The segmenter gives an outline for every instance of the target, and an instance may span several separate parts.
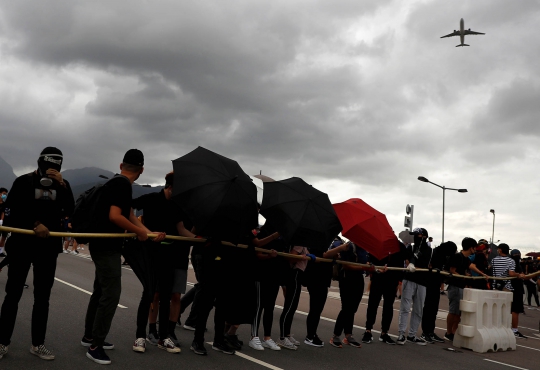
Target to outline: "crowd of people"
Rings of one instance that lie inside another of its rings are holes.
[[[89,251],[96,270],[93,291],[87,309],[81,344],[87,348],[86,357],[99,364],[110,364],[111,360],[105,351],[115,347],[107,338],[121,294],[121,255],[130,248],[139,248],[148,256],[152,284],[145,284],[138,309],[133,351],[144,354],[147,342],[173,355],[182,351],[174,330],[182,314],[191,304],[191,310],[182,327],[195,333],[189,349],[199,355],[206,355],[205,336],[209,314],[214,308],[214,334],[212,349],[231,355],[245,346],[236,333],[240,325],[250,325],[252,333],[247,345],[254,350],[296,350],[302,343],[290,333],[303,286],[309,292],[309,312],[306,319],[305,346],[324,347],[324,341],[318,336],[318,327],[332,281],[338,281],[341,306],[329,343],[337,349],[347,345],[358,348],[373,341],[372,331],[377,320],[377,311],[382,298],[383,304],[379,342],[390,345],[417,344],[452,341],[460,320],[459,304],[464,288],[495,289],[513,292],[512,328],[517,338],[525,338],[517,329],[519,315],[524,309],[522,297],[527,286],[529,307],[533,296],[538,307],[537,280],[525,279],[525,275],[537,271],[539,265],[532,260],[522,260],[520,252],[503,243],[498,246],[498,256],[490,260],[488,241],[463,238],[460,252],[451,240],[433,248],[426,228],[412,230],[413,242],[407,245],[400,242],[399,251],[379,261],[359,246],[337,237],[326,251],[311,250],[309,245],[288,245],[271,222],[246,233],[241,243],[248,245],[247,249],[224,245],[217,239],[198,234],[189,217],[172,199],[175,174],[166,174],[164,190],[132,199],[132,185],[144,171],[144,157],[141,151],[131,148],[124,156],[119,173],[102,186],[94,207],[95,231],[101,233],[135,233],[137,239],[125,241],[121,238],[96,238],[90,242]],[[35,235],[13,233],[6,244],[7,254],[0,266],[10,264],[6,292],[0,312],[0,359],[7,354],[16,321],[18,306],[29,270],[33,265],[34,281],[34,300],[30,352],[47,361],[56,357],[45,345],[50,295],[53,284],[58,254],[70,247],[77,249],[76,241],[65,238],[63,249],[61,239],[49,237],[51,231],[69,231],[75,204],[70,185],[60,172],[64,156],[58,148],[48,147],[40,153],[37,170],[17,178],[9,192],[1,187],[0,215],[5,226],[34,230]],[[353,335],[354,318],[364,294],[364,282],[367,275],[370,279],[365,331],[359,341]],[[448,284],[449,311],[444,339],[435,334],[435,324],[443,285]],[[284,296],[283,309],[279,319],[279,336],[273,337],[274,306],[281,290]],[[396,341],[389,334],[396,296],[401,297]],[[186,294],[189,259],[198,281]],[[165,239],[167,235],[207,239],[198,243]],[[363,265],[315,263],[318,258],[334,259]],[[452,275],[473,275],[487,278],[472,280]],[[488,276],[517,278],[509,280],[489,280]],[[135,217],[134,209],[143,211],[142,218]],[[441,274],[436,271],[449,271],[451,277]],[[287,252],[289,257],[278,256],[278,252]],[[265,252],[256,251],[254,247],[265,248]],[[432,272],[417,272],[418,267]],[[258,332],[262,320],[263,334]],[[0,247],[6,243],[3,234]],[[157,235],[149,240],[149,233]]]

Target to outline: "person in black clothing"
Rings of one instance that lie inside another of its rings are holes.
[[[68,181],[63,179],[60,172],[63,161],[62,151],[53,147],[47,147],[41,153],[38,160],[38,170],[21,176],[14,181],[6,206],[11,211],[5,222],[6,226],[24,229],[33,229],[36,235],[13,234],[5,245],[10,258],[5,298],[0,313],[0,358],[7,353],[7,347],[10,343],[15,324],[19,302],[31,264],[33,265],[34,283],[34,304],[32,312],[32,342],[31,353],[45,360],[51,360],[55,357],[44,345],[48,318],[50,293],[54,282],[58,253],[62,252],[61,238],[49,238],[49,231],[61,231],[60,219],[73,212],[74,202],[73,195]]]
[[[538,294],[537,290],[537,286],[538,276],[530,279],[525,280],[524,283],[527,288],[527,296],[529,309],[532,309],[531,302],[532,304],[532,297],[534,296],[537,306],[537,308],[540,308],[540,303]],[[521,267],[525,275],[531,274],[537,272],[537,267],[530,256],[527,260],[523,260]]]
[[[1,225],[2,227],[5,216],[5,205],[7,198],[8,191],[6,188],[2,187],[0,189],[0,227]],[[4,252],[5,241],[8,234],[4,232],[0,232],[0,257],[4,257],[6,256]]]
[[[120,298],[121,290],[121,253],[123,238],[97,238],[90,243],[90,254],[95,266],[94,290],[89,302],[85,320],[85,332],[80,344],[88,348],[87,357],[99,364],[110,364],[111,360],[103,350],[115,348],[112,344],[104,342],[108,333]],[[142,152],[136,149],[130,149],[126,153],[120,166],[121,173],[108,181],[103,188],[98,207],[100,214],[95,216],[98,224],[96,230],[101,233],[122,233],[126,230],[131,233],[135,233],[140,241],[146,241],[150,232],[135,216],[131,208],[132,196],[132,183],[137,180],[143,171],[144,159]],[[159,235],[153,240],[160,243],[165,237],[165,233],[156,233]]]
[[[435,331],[436,322],[440,299],[440,287],[444,280],[444,275],[432,273],[426,284],[426,296],[424,304],[422,319],[422,332],[421,339],[425,340],[428,343],[432,343],[436,342],[440,343],[444,343],[444,339],[438,336]],[[448,270],[448,264],[450,257],[456,253],[457,247],[455,243],[451,241],[447,241],[434,249],[429,267],[430,269],[439,271]]]
[[[154,260],[154,272],[157,276],[158,285],[156,295],[159,300],[159,318],[160,324],[159,335],[156,331],[156,324],[151,322],[151,333],[154,338],[158,338],[157,346],[171,353],[180,353],[179,343],[175,333],[175,328],[179,315],[180,294],[185,293],[189,256],[190,242],[172,241],[167,241],[157,245],[148,245]],[[196,237],[193,233],[185,228],[184,223],[188,219],[179,207],[171,200],[174,182],[174,175],[172,171],[165,176],[165,188],[158,192],[143,195],[133,200],[132,209],[143,210],[144,214],[144,224],[149,229],[164,229],[167,235],[191,237]],[[132,349],[137,352],[145,352],[146,326],[151,303],[148,294],[145,290],[142,296],[137,315],[137,326],[136,339]],[[152,343],[151,339],[147,340]]]
[[[354,319],[364,293],[364,268],[356,266],[344,265],[337,264],[337,278],[339,282],[339,289],[341,301],[341,308],[336,321],[333,332],[333,336],[329,342],[333,347],[342,348],[343,344],[355,347],[360,349],[361,345],[352,335]],[[325,258],[335,258],[339,253],[339,259],[343,261],[366,264],[368,261],[368,253],[351,242],[343,243],[340,238],[336,238],[331,246],[329,251],[325,254]],[[340,337],[343,332],[346,335],[342,342]]]
[[[395,344],[388,334],[389,329],[393,318],[393,306],[396,296],[396,290],[402,275],[402,271],[393,271],[385,269],[377,270],[371,273],[371,289],[368,300],[368,305],[366,315],[366,330],[362,339],[362,343],[371,343],[373,339],[371,331],[376,320],[378,307],[382,298],[384,299],[382,312],[381,333],[378,341],[391,345]],[[399,251],[388,256],[381,260],[379,260],[370,255],[370,261],[374,266],[396,267],[403,268],[406,255],[406,248],[404,244],[399,241],[400,247]]]

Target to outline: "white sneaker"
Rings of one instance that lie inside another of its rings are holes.
[[[39,357],[44,360],[54,360],[55,358],[51,351],[50,351],[42,344],[37,347],[31,346],[30,351],[33,354]]]
[[[64,248],[63,253],[67,253],[65,254],[69,253],[69,251],[65,249]]]
[[[133,351],[143,353],[145,352],[145,342],[146,344],[145,338],[137,338],[134,343],[132,349],[133,347]]]
[[[291,335],[287,337],[293,345],[298,346],[300,345],[300,342],[295,339],[292,334]]]
[[[292,350],[297,350],[297,347],[291,342],[289,337],[285,337],[284,339],[280,339],[277,341],[277,345],[282,348],[284,348]]]
[[[249,342],[249,346],[254,349],[256,350],[263,351],[264,349],[259,338],[260,337],[253,337]]]
[[[269,340],[263,340],[261,341],[262,347],[269,348],[269,349],[277,351],[281,350],[281,346],[280,348],[272,339],[267,339]]]
[[[68,252],[72,255],[75,255],[79,254],[75,251]]]

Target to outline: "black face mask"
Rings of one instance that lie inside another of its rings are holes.
[[[52,169],[56,170],[60,172],[63,159],[63,156],[58,154],[44,154],[39,157],[37,162],[38,166],[38,174],[42,177],[40,180],[40,184],[45,187],[49,187],[53,184],[53,180],[47,176],[46,172],[48,169]]]

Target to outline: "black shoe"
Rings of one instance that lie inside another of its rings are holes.
[[[24,288],[27,289],[29,288],[29,285],[28,284],[24,284]]]
[[[396,342],[392,340],[390,336],[386,333],[380,335],[379,340],[380,341],[387,344],[391,345],[395,345],[396,343]]]
[[[6,257],[5,253],[1,252],[3,253],[0,253],[0,257]]]
[[[81,340],[81,345],[85,347],[90,347],[92,343],[92,339],[87,339],[87,338],[83,336],[83,337]],[[106,350],[110,350],[114,349],[114,344],[108,343],[109,342],[104,342],[102,348]]]
[[[89,347],[86,356],[90,359],[99,364],[105,365],[107,364],[111,364],[111,360],[110,359],[107,355],[102,347],[97,347],[94,349],[91,348],[93,347]]]
[[[414,344],[425,346],[426,345],[426,341],[415,336],[408,336],[406,341]]]
[[[453,342],[454,338],[454,334],[446,333],[445,332],[444,339],[452,342]]]
[[[207,351],[205,347],[203,342],[199,342],[193,341],[190,348],[195,354],[202,355],[207,355]]]
[[[406,337],[404,335],[400,335],[397,340],[396,343],[399,345],[404,345],[406,341]]]
[[[235,354],[235,350],[228,345],[225,341],[220,343],[221,342],[217,342],[213,341],[215,342],[212,345],[212,349],[217,350],[215,351],[220,351],[226,354],[233,355]]]
[[[528,337],[523,335],[523,334],[518,331],[517,331],[515,332],[514,333],[515,337],[518,339],[527,339]]]
[[[371,333],[366,331],[363,336],[362,338],[362,342],[365,343],[372,343],[373,339],[373,335]]]
[[[306,337],[304,343],[312,346],[319,347],[323,347],[324,345],[324,344],[317,335],[315,335],[311,338],[309,337]]]
[[[226,334],[224,335],[225,341],[231,348],[232,348],[239,351],[243,348],[242,347],[243,342],[239,341],[237,335],[232,335]]]
[[[430,335],[434,342],[443,343],[444,343],[444,339],[439,337],[434,333],[431,333]]]
[[[445,291],[443,290],[441,290],[440,293],[440,295],[446,295]]]
[[[423,333],[422,332],[421,339],[422,339],[426,342],[430,344],[434,344],[434,340],[433,339],[429,334]]]

